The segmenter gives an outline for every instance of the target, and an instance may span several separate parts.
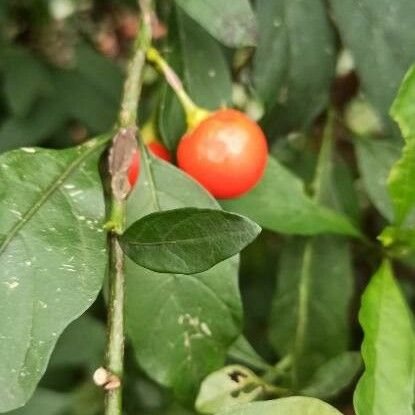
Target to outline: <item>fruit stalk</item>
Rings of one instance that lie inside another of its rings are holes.
[[[134,51],[128,66],[117,129],[110,152],[111,190],[111,211],[109,220],[107,224],[109,229],[109,283],[108,328],[106,357],[105,368],[111,381],[103,385],[106,391],[105,404],[105,415],[122,415],[122,391],[124,348],[124,293],[125,289],[124,262],[124,256],[118,241],[118,235],[123,231],[125,224],[125,206],[127,194],[121,189],[114,185],[117,181],[113,179],[115,175],[122,173],[126,168],[126,160],[130,161],[132,154],[131,141],[135,139],[137,109],[141,90],[146,51],[151,44],[151,26],[152,0],[140,0],[141,16],[140,30],[134,43]],[[117,163],[115,159],[123,161]],[[117,153],[117,157],[111,155]],[[127,174],[124,178],[127,182]]]
[[[173,90],[178,98],[185,112],[188,129],[192,129],[204,119],[210,115],[211,112],[196,105],[186,92],[180,79],[173,69],[169,65],[155,48],[151,47],[147,51],[147,60],[156,66],[164,76],[167,82]]]

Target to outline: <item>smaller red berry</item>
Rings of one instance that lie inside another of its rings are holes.
[[[134,153],[132,159],[128,172],[128,179],[131,187],[134,186],[138,178],[140,171],[140,153],[138,149]],[[153,141],[147,145],[152,154],[166,161],[170,162],[171,158],[170,153],[164,145],[157,141]]]
[[[149,150],[155,155],[162,159],[166,161],[171,162],[171,156],[169,152],[165,146],[158,141],[153,141],[148,144],[148,146]]]

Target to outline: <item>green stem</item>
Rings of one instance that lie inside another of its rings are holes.
[[[125,224],[125,198],[119,198],[112,188],[111,201],[111,209],[109,221],[110,226],[109,241],[109,292],[108,315],[108,333],[106,357],[106,369],[113,381],[104,386],[107,392],[105,402],[105,415],[122,415],[122,387],[124,352],[124,293],[125,289],[124,262],[124,255],[118,241],[118,234],[123,232]],[[137,116],[138,103],[141,91],[143,72],[145,61],[145,53],[151,42],[151,0],[141,0],[140,4],[142,15],[140,27],[141,28],[134,45],[134,52],[128,66],[119,118],[119,131],[126,129],[135,129]]]
[[[109,275],[110,287],[108,313],[108,334],[106,364],[107,370],[118,378],[120,382],[119,386],[114,389],[108,390],[106,395],[105,410],[106,415],[122,415],[122,388],[124,349],[124,256],[119,244],[116,234],[112,233],[110,236],[110,268]]]
[[[294,393],[293,391],[287,388],[282,387],[269,384],[263,384],[263,389],[265,394],[269,397],[284,397],[293,395]]]
[[[146,53],[151,44],[151,26],[152,0],[140,0],[140,6],[142,14],[140,28],[140,30],[134,43],[134,53],[128,64],[126,80],[125,79],[123,94],[119,116],[119,126],[124,128],[136,126],[138,102],[141,92],[144,64],[145,66]]]
[[[192,129],[208,116],[211,115],[209,111],[198,106],[194,102],[186,92],[180,79],[173,69],[169,65],[155,48],[151,47],[147,49],[147,59],[157,67],[163,74],[167,82],[176,94],[185,112],[187,124],[189,129]]]
[[[286,375],[288,370],[291,368],[292,364],[292,357],[291,355],[287,355],[284,357],[268,370],[262,377],[263,380],[268,383],[272,383]]]

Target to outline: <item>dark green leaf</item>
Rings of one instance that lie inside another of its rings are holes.
[[[105,341],[105,326],[97,320],[87,314],[70,324],[59,339],[51,358],[49,366],[53,367],[74,366],[95,369],[101,365],[104,357]]]
[[[209,375],[202,383],[195,405],[198,412],[205,414],[213,414],[218,411],[223,410],[245,403],[253,401],[262,395],[263,391],[263,381],[259,378],[250,370],[242,366],[236,365],[231,365],[223,368]]]
[[[307,386],[301,390],[301,394],[327,400],[336,396],[350,384],[362,368],[362,360],[359,352],[345,352],[329,360],[317,369]]]
[[[249,0],[234,0],[230,1],[214,0],[206,0],[202,1],[196,0],[175,0],[178,5],[190,16],[200,24],[207,31],[213,36],[227,46],[232,47],[255,46],[257,34],[256,31],[255,17],[250,5]]]
[[[364,331],[364,340],[362,346],[362,354],[365,366],[365,371],[357,386],[354,397],[355,410],[357,415],[375,414],[380,415],[388,415],[392,414],[409,415],[413,414],[415,380],[415,337],[412,322],[412,317],[393,275],[390,264],[385,261],[372,279],[365,291],[359,315],[359,319]]]
[[[347,346],[349,334],[348,323],[349,308],[353,290],[353,276],[349,244],[345,238],[326,235],[305,239],[295,239],[288,241],[283,249],[277,283],[271,318],[271,338],[278,353],[283,356],[288,354],[293,357],[292,374],[292,385],[296,390],[306,384],[316,369],[329,359],[347,350]],[[329,119],[318,161],[313,185],[315,201],[338,208],[343,208],[337,196],[337,189],[333,180],[333,145],[330,127],[332,121]]]
[[[231,75],[223,52],[219,44],[195,22],[179,9],[177,9],[173,20],[170,26],[169,45],[171,53],[166,56],[169,62],[180,75],[188,92],[198,105],[214,110],[229,103],[231,99]],[[160,131],[164,140],[171,149],[175,149],[177,143],[184,131],[184,123],[183,112],[179,103],[170,87],[166,85],[163,91],[159,120]]]
[[[347,240],[326,236],[319,236],[310,240],[296,239],[287,242],[284,247],[281,256],[275,297],[273,303],[271,318],[271,340],[277,352],[281,355],[294,354],[293,383],[297,388],[308,382],[314,371],[328,359],[346,350],[348,341],[348,314],[352,289],[352,277],[351,260]]]
[[[70,396],[67,394],[60,393],[45,389],[38,388],[35,393],[29,402],[22,408],[14,411],[8,412],[8,415],[41,415],[39,414],[48,415],[62,415],[68,408],[70,404]]]
[[[116,119],[118,102],[112,99],[89,80],[83,77],[75,70],[58,71],[54,75],[54,79],[60,100],[61,104],[65,107],[66,113],[69,118],[79,121],[93,132],[101,132],[110,129],[113,125]]]
[[[228,356],[232,359],[238,362],[245,364],[250,367],[254,369],[261,370],[267,370],[271,368],[271,367],[253,348],[246,338],[242,334],[231,346],[228,351]]]
[[[107,100],[116,103],[120,100],[123,82],[122,72],[119,66],[115,65],[113,61],[96,52],[93,48],[84,44],[80,44],[76,50],[76,71],[80,77],[88,81],[95,86],[98,92],[106,97]]]
[[[62,151],[27,148],[6,153],[0,156],[0,267],[1,271],[0,284],[3,288],[0,292],[0,388],[2,395],[0,402],[0,411],[4,412],[22,405],[27,401],[44,372],[51,353],[59,336],[68,324],[83,313],[94,301],[101,287],[105,271],[106,257],[106,239],[102,228],[104,217],[104,203],[97,164],[108,137],[88,141],[82,146]]]
[[[259,41],[255,56],[253,73],[255,86],[266,107],[267,115],[264,122],[271,133],[284,133],[291,130],[309,126],[314,119],[328,103],[331,82],[334,75],[335,61],[334,38],[323,1],[319,0],[283,0],[279,1],[259,0],[256,4],[259,27]]]
[[[393,213],[391,201],[387,189],[387,180],[390,170],[395,162],[399,158],[401,146],[397,142],[390,140],[384,140],[359,137],[354,141],[357,155],[358,165],[365,189],[371,201],[380,213],[392,223],[393,217]]]
[[[385,124],[389,124],[388,112],[399,86],[400,82],[406,71],[415,59],[415,32],[413,28],[413,17],[415,13],[415,3],[411,0],[397,0],[392,2],[388,0],[361,0],[357,2],[353,0],[330,0],[333,16],[340,31],[341,36],[346,46],[352,53],[363,90],[369,101],[377,110],[382,117]]]
[[[218,412],[216,415],[296,415],[341,415],[340,412],[328,404],[315,398],[301,397],[290,397],[281,399],[262,402],[257,402],[245,404],[231,409]]]
[[[63,125],[66,120],[67,115],[64,107],[60,101],[55,97],[41,99],[37,102],[26,116],[22,118],[14,117],[8,119],[0,126],[0,152],[11,150],[23,146],[34,146],[39,144]]]
[[[141,267],[131,261],[127,261],[126,275],[127,279],[127,330],[130,337],[139,363],[149,376],[164,385],[173,388],[180,398],[189,400],[195,395],[199,383],[206,375],[223,366],[228,346],[240,335],[241,309],[237,278],[238,259],[235,257],[218,264],[214,267],[200,274],[188,276],[180,274],[160,274]],[[129,198],[127,207],[128,225],[150,213],[159,211],[191,206],[199,208],[218,209],[218,203],[194,181],[173,166],[152,157],[147,161],[142,158],[142,168],[138,185]]]
[[[327,232],[356,236],[360,233],[345,216],[319,205],[306,195],[301,181],[273,158],[269,157],[265,174],[260,183],[246,195],[239,198],[221,202],[224,209],[247,216],[263,227],[277,232],[293,234],[309,235]]]
[[[13,113],[21,116],[27,113],[38,98],[48,95],[53,88],[49,73],[45,66],[29,52],[22,48],[13,47],[5,49],[0,55],[0,60],[2,60],[2,70],[4,77],[4,88],[7,99]]]
[[[238,253],[256,238],[262,229],[255,223],[244,217],[219,210],[209,209],[184,208],[152,213],[140,219],[130,226],[120,238],[121,245],[125,253],[135,262],[141,266],[157,272],[189,274],[193,274],[205,271],[220,262]]]

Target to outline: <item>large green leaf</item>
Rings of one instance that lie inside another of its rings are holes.
[[[188,92],[198,105],[214,110],[230,103],[232,88],[230,71],[223,52],[219,44],[201,27],[178,8],[170,25],[169,40],[168,44],[171,51],[166,57],[170,63],[181,77]],[[176,148],[177,143],[184,131],[184,118],[182,109],[174,93],[167,84],[162,92],[161,108],[159,114],[159,124],[160,132],[167,145],[172,149]]]
[[[413,28],[413,17],[415,13],[415,3],[411,0],[396,0],[392,2],[388,0],[330,0],[332,12],[334,18],[340,31],[341,36],[346,46],[352,53],[363,90],[371,104],[377,109],[386,125],[389,121],[388,112],[403,76],[415,59],[415,32]]]
[[[359,352],[345,352],[337,356],[336,356],[325,363],[317,369],[307,386],[301,390],[301,394],[327,400],[334,397],[347,387],[348,387],[353,380],[358,374],[362,366],[362,360]]]
[[[365,366],[365,371],[357,386],[354,397],[354,403],[357,415],[366,415],[370,414],[383,415],[397,414],[402,415],[413,415],[415,379],[415,338],[411,315],[403,296],[394,278],[390,264],[385,261],[372,279],[365,291],[359,315],[359,319],[364,331],[364,340],[362,346],[362,353]]]
[[[293,354],[294,358],[293,375],[293,386],[298,388],[306,384],[315,370],[328,359],[346,350],[348,338],[348,313],[352,291],[352,277],[351,260],[347,241],[340,238],[325,236],[319,236],[310,240],[300,239],[294,239],[287,241],[281,254],[276,291],[273,303],[271,318],[271,340],[276,350],[280,355]]]
[[[271,133],[281,133],[308,126],[327,104],[335,66],[334,36],[328,19],[323,0],[283,0],[279,1],[259,0],[256,4],[259,27],[259,40],[254,59],[253,75],[255,86],[266,107],[267,115],[264,122]]]
[[[387,181],[390,170],[395,162],[399,158],[401,147],[397,141],[358,137],[355,141],[355,145],[359,170],[362,177],[364,186],[370,200],[382,215],[391,222],[393,221],[393,211],[391,202],[387,187]]]
[[[193,274],[207,270],[218,263],[238,253],[256,238],[261,230],[257,224],[244,217],[219,210],[209,209],[184,208],[152,213],[140,219],[130,226],[120,238],[121,247],[128,256],[139,265],[157,272]]]
[[[310,235],[328,232],[357,236],[359,233],[349,220],[341,214],[319,205],[306,195],[303,184],[300,180],[273,158],[269,157],[267,166],[264,176],[255,188],[242,197],[221,202],[223,208],[229,211],[238,213],[249,217],[263,227],[278,232],[291,234]]]
[[[190,16],[198,22],[207,31],[213,36],[227,46],[232,47],[254,46],[257,38],[255,18],[254,14],[251,8],[249,0],[234,0],[230,1],[214,0],[206,0],[202,1],[196,0],[175,0],[178,5]]]
[[[127,287],[126,310],[127,314],[127,330],[130,337],[139,363],[149,376],[166,386],[173,388],[178,396],[183,399],[188,399],[194,396],[202,378],[223,365],[227,349],[239,334],[241,321],[241,306],[237,280],[238,258],[233,257],[200,274],[192,275],[156,273],[141,267],[129,260],[126,267]],[[214,199],[194,181],[172,165],[152,157],[148,160],[143,156],[139,183],[128,200],[127,213],[129,225],[149,213],[184,207],[210,208],[217,209],[218,205]]]
[[[4,412],[22,405],[27,401],[44,372],[52,350],[60,334],[69,323],[83,313],[94,301],[102,285],[106,263],[106,240],[102,227],[105,213],[103,196],[97,166],[98,160],[107,140],[107,137],[92,140],[81,146],[62,151],[27,148],[6,153],[0,156],[0,270],[0,316],[0,388],[1,392],[0,412]]]
[[[290,397],[281,399],[261,402],[250,403],[226,410],[218,412],[216,415],[342,415],[339,411],[328,404],[315,398],[301,397]]]
[[[389,191],[391,196],[394,209],[395,219],[399,226],[403,223],[415,205],[415,121],[415,66],[413,66],[407,74],[401,86],[397,97],[391,109],[391,114],[398,123],[400,127],[406,142],[404,147],[402,156],[392,168],[388,181]]]
[[[348,343],[348,316],[353,287],[353,278],[349,245],[345,238],[325,235],[306,239],[292,239],[285,244],[281,256],[276,290],[271,317],[271,339],[276,350],[282,356],[291,354],[293,359],[292,376],[292,386],[297,389],[305,385],[318,367],[329,359],[345,351]],[[338,208],[343,206],[337,195],[337,189],[333,180],[333,160],[332,137],[327,130],[321,149],[314,182],[314,200]]]

